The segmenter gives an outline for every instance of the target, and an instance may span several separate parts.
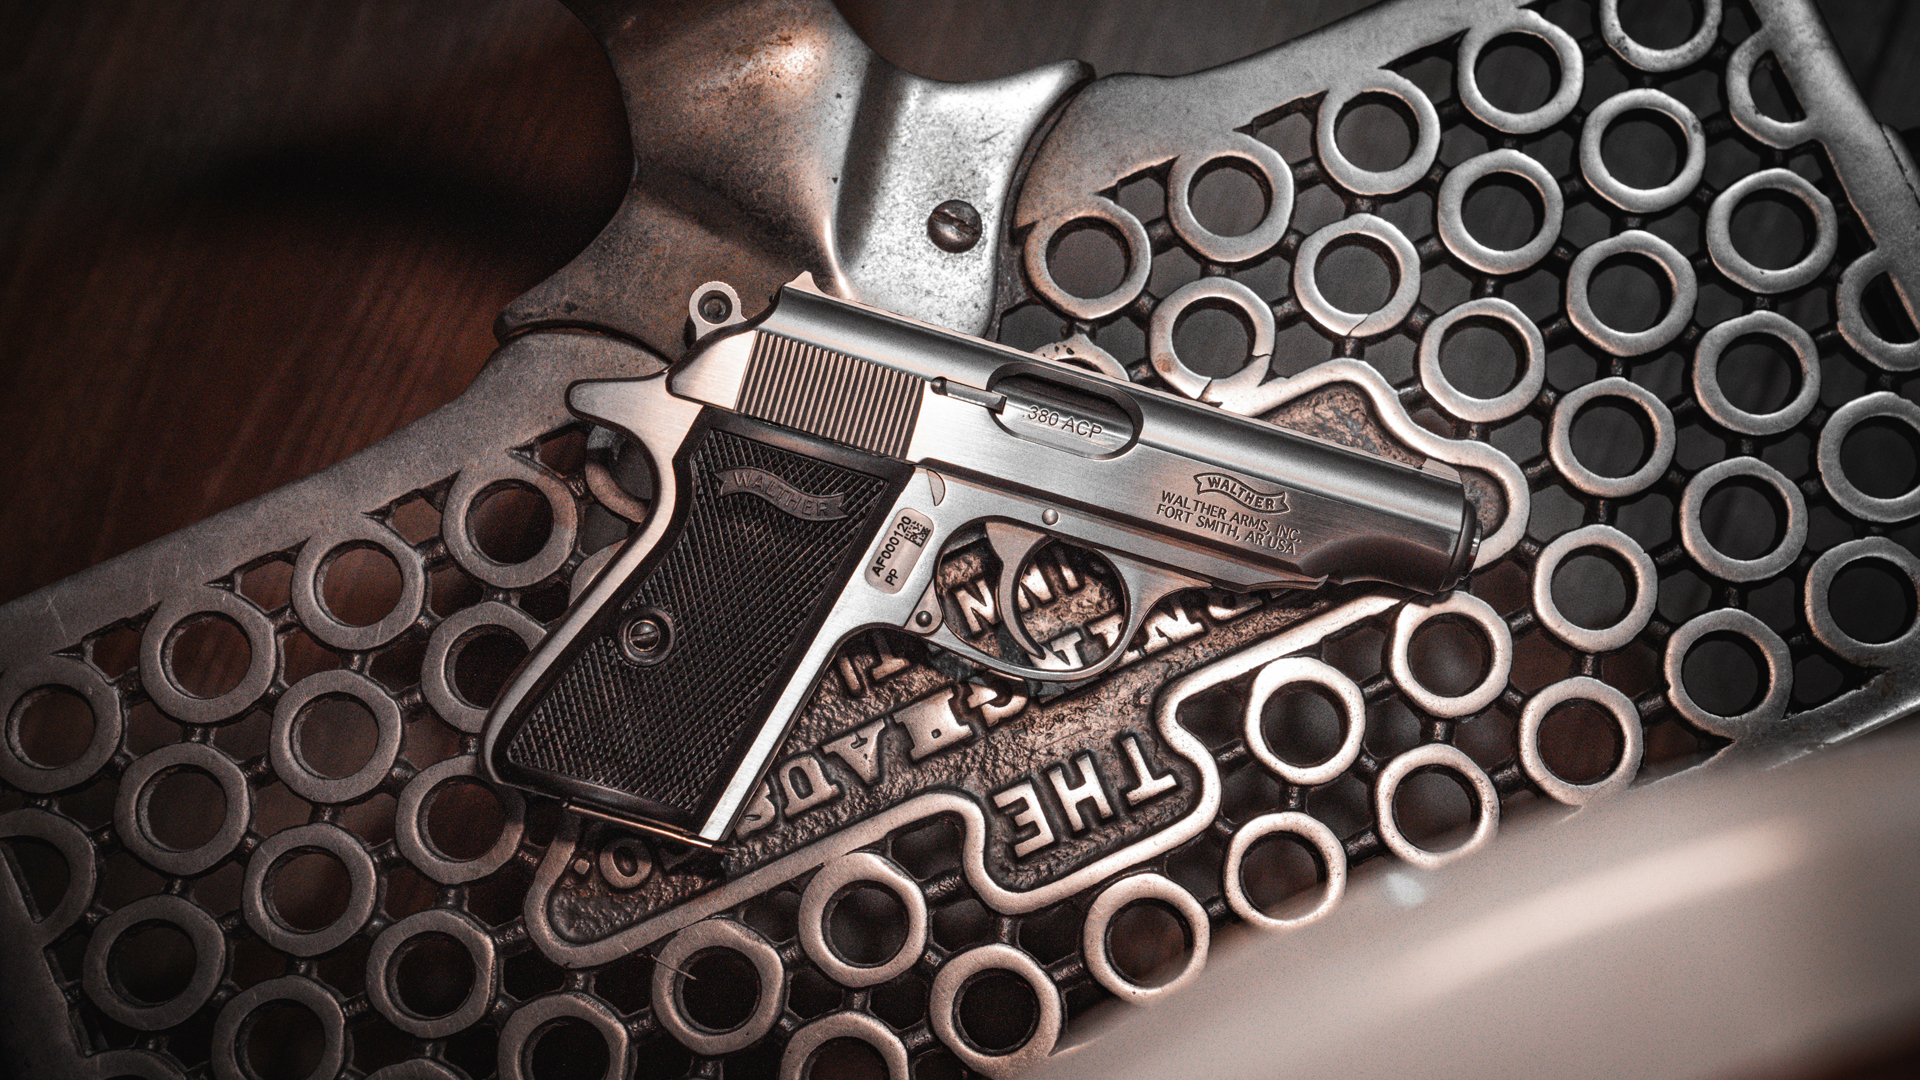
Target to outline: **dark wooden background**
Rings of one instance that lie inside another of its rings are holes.
[[[629,165],[618,92],[594,42],[554,0],[285,0],[28,0],[0,6],[0,598],[3,602],[342,459],[455,396],[490,355],[494,313],[585,246],[618,202]],[[1223,62],[1293,37],[1361,6],[1359,0],[1048,1],[1038,0],[847,1],[847,18],[883,56],[926,76],[981,79],[1076,55],[1100,70],[1178,74]],[[1821,0],[1854,73],[1880,118],[1904,130],[1920,123],[1920,5],[1896,0]],[[1920,1054],[1838,1065],[1834,1076],[1912,1075]]]
[[[495,312],[562,264],[597,232],[623,191],[628,150],[617,90],[594,42],[556,1],[257,0],[19,0],[0,6],[0,522],[0,602],[24,593],[337,461],[455,396],[489,356]],[[1101,70],[1180,74],[1235,58],[1322,25],[1361,5],[1359,0],[1203,0],[849,2],[842,5],[852,25],[890,60],[931,77],[977,80],[1076,55]],[[1901,129],[1919,123],[1920,12],[1899,0],[1823,0],[1857,76],[1881,116]]]

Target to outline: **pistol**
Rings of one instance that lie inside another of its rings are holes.
[[[652,513],[516,674],[487,720],[482,755],[496,780],[567,800],[575,810],[707,847],[725,840],[841,641],[876,626],[911,633],[967,662],[1013,677],[1067,683],[1113,668],[1155,604],[1178,589],[1212,587],[1238,592],[1374,580],[1429,594],[1454,587],[1475,561],[1477,521],[1456,472],[1437,461],[1418,469],[1152,389],[825,295],[803,274],[754,322],[708,323],[700,311],[738,312],[738,295],[720,282],[696,290],[689,312],[707,337],[684,361],[653,377],[573,383],[568,406],[578,417],[622,432],[644,447],[657,482]],[[1070,649],[1034,640],[1019,618],[1015,592],[1037,553],[1050,542],[1082,548],[1108,564],[1124,614],[1117,638]],[[997,654],[961,638],[934,583],[940,552],[981,531],[1000,564],[995,595],[1007,648]]]

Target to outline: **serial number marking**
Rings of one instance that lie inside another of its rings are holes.
[[[865,576],[870,584],[888,594],[897,594],[920,559],[933,529],[933,521],[919,511],[903,509],[866,567]]]

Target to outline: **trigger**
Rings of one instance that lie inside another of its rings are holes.
[[[1184,589],[1203,587],[1208,583],[1177,571],[1116,555],[1109,555],[1109,560],[1120,580],[1125,597],[1127,618],[1112,650],[1115,656],[1124,652],[1155,606],[1168,595]]]
[[[1034,550],[1049,539],[1048,535],[1026,527],[1001,521],[990,521],[984,524],[986,539],[1000,561],[1002,569],[997,586],[996,603],[1003,624],[1016,644],[1032,657],[1046,659],[1049,655],[1038,644],[1032,641],[1019,620],[1016,600],[1021,573]]]

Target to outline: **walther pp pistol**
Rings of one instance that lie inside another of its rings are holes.
[[[840,642],[862,629],[891,626],[1003,675],[1050,681],[1080,680],[1112,668],[1157,601],[1180,589],[1210,586],[1239,592],[1373,579],[1431,594],[1454,587],[1474,563],[1477,523],[1456,472],[1436,461],[1419,470],[1154,390],[823,295],[805,278],[784,288],[758,325],[708,324],[705,344],[673,369],[645,379],[580,381],[568,393],[575,414],[626,433],[646,448],[657,483],[653,512],[515,676],[488,719],[482,757],[498,780],[565,799],[577,810],[710,847],[726,839]],[[1016,590],[1035,554],[1050,541],[1093,550],[1111,566],[1125,612],[1117,638],[1068,650],[1033,640],[1017,615]],[[934,582],[941,550],[981,529],[1001,564],[995,597],[1015,658],[992,654],[957,635]],[[731,289],[716,283],[696,293],[691,312],[739,310]]]

